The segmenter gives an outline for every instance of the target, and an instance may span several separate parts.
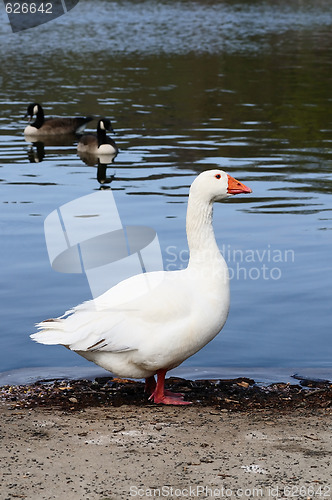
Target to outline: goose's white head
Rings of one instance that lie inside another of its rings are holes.
[[[235,194],[247,193],[251,193],[252,190],[239,181],[235,179],[222,170],[208,170],[199,174],[192,184],[190,190],[190,194],[198,197],[207,202],[219,201]]]

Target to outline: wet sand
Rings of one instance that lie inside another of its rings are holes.
[[[1,414],[1,500],[20,498],[28,499],[111,500],[138,498],[297,498],[332,499],[332,428],[331,383],[303,389],[300,385],[278,384],[267,387],[256,387],[253,381],[245,379],[194,382],[175,379],[168,383],[173,390],[181,389],[194,404],[181,407],[154,405],[148,402],[141,383],[114,380],[112,384],[101,381],[56,382],[26,386],[2,388],[0,408]]]

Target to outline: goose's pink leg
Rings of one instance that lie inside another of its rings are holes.
[[[177,393],[173,393],[170,391],[165,391],[164,387],[165,377],[167,370],[163,369],[157,371],[157,383],[149,399],[153,401],[158,404],[160,403],[164,404],[177,405],[187,405],[192,403],[184,400],[183,402],[183,395]],[[147,387],[147,381],[150,388],[151,386],[151,377],[145,381]]]
[[[152,376],[145,379],[145,387],[144,389],[146,393],[150,396],[152,395],[155,390],[156,386],[156,382],[154,376]],[[178,393],[172,392],[168,390],[164,389],[164,395],[169,396],[178,397],[182,398],[185,396],[181,393]]]

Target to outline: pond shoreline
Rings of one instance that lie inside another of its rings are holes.
[[[332,410],[332,382],[325,380],[301,379],[293,384],[282,382],[265,385],[259,385],[252,379],[245,377],[241,377],[230,379],[213,379],[189,380],[178,377],[171,377],[166,380],[166,387],[172,391],[184,394],[184,399],[199,407],[214,406],[221,411],[240,412],[274,410],[290,412],[300,409],[315,409]],[[15,408],[36,408],[36,407],[75,411],[83,410],[87,408],[132,405],[140,407],[151,404],[145,391],[144,383],[140,381],[108,377],[95,377],[91,380],[42,380],[29,385],[6,385],[0,388],[0,400],[8,402]]]
[[[241,377],[246,377],[255,380],[255,383],[261,385],[268,385],[274,383],[281,383],[298,384],[300,380],[327,380],[332,382],[332,367],[319,368],[303,367],[272,367],[210,366],[181,366],[168,372],[166,377],[180,377],[188,380],[217,379],[229,379]],[[77,366],[63,367],[59,366],[49,367],[32,367],[0,372],[0,387],[7,385],[29,385],[40,381],[69,380],[93,380],[99,377],[113,377],[111,373],[97,366],[92,365],[90,366]]]

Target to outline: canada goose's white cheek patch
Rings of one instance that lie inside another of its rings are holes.
[[[38,112],[38,107],[36,104],[33,109],[33,113],[35,116]]]
[[[101,130],[105,130],[105,126],[103,121],[101,121],[100,124],[100,128]]]

